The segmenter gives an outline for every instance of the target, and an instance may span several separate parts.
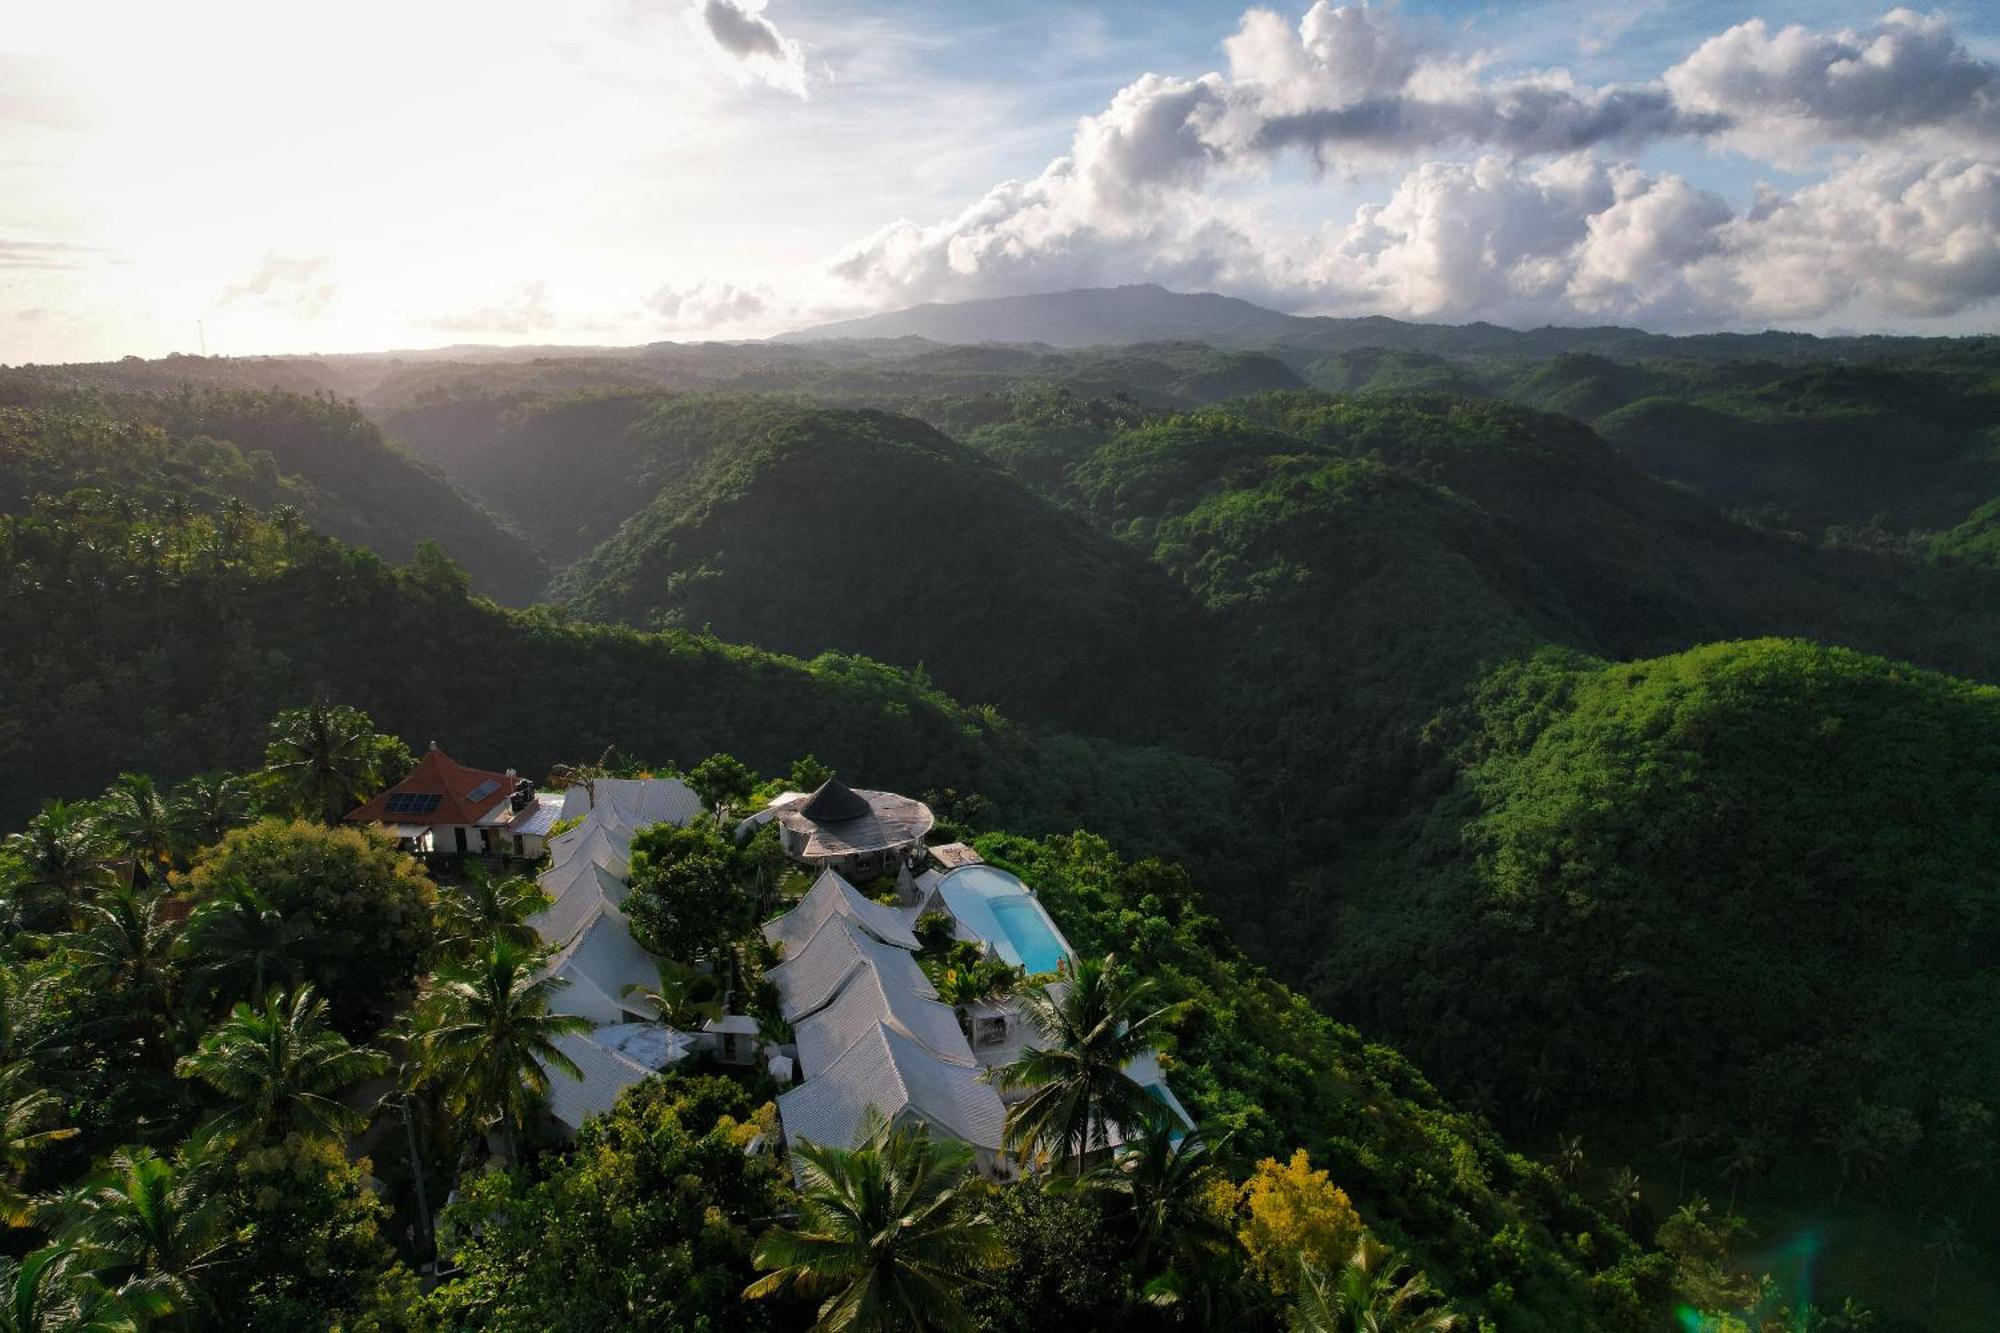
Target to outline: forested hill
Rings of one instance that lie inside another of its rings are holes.
[[[292,506],[309,524],[397,559],[407,558],[425,539],[440,542],[467,566],[481,590],[517,603],[534,599],[548,579],[545,567],[529,546],[439,472],[385,440],[379,428],[353,406],[328,397],[252,389],[200,390],[185,388],[157,394],[117,394],[55,387],[0,371],[0,513],[19,512],[33,497],[92,487],[142,500],[174,496],[208,508],[232,499],[255,507]]]

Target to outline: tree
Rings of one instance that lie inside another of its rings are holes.
[[[757,872],[747,853],[712,824],[702,823],[686,829],[664,824],[643,831],[632,840],[630,894],[625,905],[636,940],[653,953],[684,962],[719,958],[756,926],[755,902],[746,886]]]
[[[757,786],[757,775],[740,761],[725,753],[716,753],[698,764],[685,775],[685,782],[701,799],[706,807],[713,810],[725,804],[745,801]]]
[[[394,738],[378,734],[368,715],[352,707],[334,705],[322,700],[305,707],[282,712],[271,722],[264,773],[283,805],[296,815],[336,825],[346,813],[407,770],[413,762],[407,748]]]
[[[67,1202],[61,1229],[62,1238],[90,1256],[94,1266],[123,1280],[120,1293],[153,1312],[191,1317],[209,1305],[202,1287],[205,1275],[226,1257],[230,1243],[223,1200],[200,1165],[177,1165],[141,1147],[114,1155],[103,1172]]]
[[[1149,1008],[1157,990],[1151,978],[1131,979],[1113,957],[1082,959],[1068,978],[1034,987],[1020,995],[1024,1018],[1039,1039],[1015,1060],[994,1069],[989,1077],[1002,1088],[1028,1090],[1009,1110],[1005,1139],[1010,1152],[1037,1152],[1081,1166],[1085,1155],[1109,1146],[1114,1125],[1143,1125],[1153,1104],[1151,1096],[1125,1073],[1127,1065],[1153,1048],[1153,1035],[1174,1012],[1170,1007]]]
[[[475,861],[466,865],[466,879],[438,893],[438,914],[443,934],[462,954],[474,955],[486,940],[499,937],[524,946],[534,943],[539,937],[526,919],[548,906],[548,899],[534,879],[523,876],[497,876]]]
[[[0,1256],[0,1333],[134,1333],[138,1325],[128,1307],[92,1276],[82,1255],[72,1246],[54,1245],[33,1252],[20,1259]]]
[[[201,1082],[225,1099],[225,1106],[204,1128],[204,1132],[230,1142],[253,1145],[280,1139],[292,1132],[338,1136],[360,1131],[369,1118],[336,1099],[340,1091],[387,1069],[387,1057],[374,1049],[353,1046],[326,1025],[327,1007],[306,984],[287,997],[274,992],[259,1009],[239,1002],[226,1020],[204,1036],[197,1050],[177,1064],[178,1075]]]
[[[1941,1218],[1925,1242],[1925,1249],[1933,1257],[1933,1270],[1929,1294],[1935,1299],[1943,1271],[1958,1259],[1966,1243],[1965,1231],[1954,1217],[1946,1216]]]
[[[549,1160],[547,1173],[488,1172],[469,1177],[443,1223],[455,1275],[427,1299],[425,1311],[437,1327],[507,1329],[704,1329],[724,1333],[789,1326],[739,1295],[752,1277],[753,1224],[790,1209],[789,1187],[773,1154],[745,1152],[754,1138],[771,1130],[772,1107],[759,1108],[740,1083],[723,1077],[685,1074],[671,1068],[628,1089],[611,1109],[582,1125],[573,1152]]]
[[[443,968],[420,1000],[419,1060],[428,1077],[436,1078],[464,1111],[470,1125],[499,1131],[502,1151],[511,1156],[518,1150],[519,1132],[536,1100],[546,1095],[550,1070],[580,1081],[583,1073],[557,1043],[561,1037],[590,1031],[588,1019],[552,1012],[551,1000],[563,981],[539,974],[544,954],[494,937],[473,960]]]
[[[43,807],[22,832],[9,835],[4,846],[20,865],[12,893],[18,910],[29,917],[53,914],[72,922],[82,904],[117,880],[104,861],[115,851],[115,840],[89,805],[54,800]]]
[[[834,777],[833,769],[809,753],[795,760],[789,772],[788,785],[792,790],[812,793]]]
[[[304,942],[312,931],[308,920],[289,920],[265,896],[239,877],[223,885],[219,895],[201,904],[191,916],[177,944],[179,955],[222,991],[261,1000],[274,980],[288,988],[299,985],[304,971]]]
[[[1638,1173],[1628,1166],[1618,1168],[1611,1179],[1606,1198],[1606,1205],[1619,1219],[1622,1224],[1628,1225],[1643,1201],[1643,1183]]]
[[[1291,1333],[1447,1333],[1461,1326],[1460,1316],[1437,1303],[1439,1294],[1423,1272],[1410,1275],[1406,1260],[1373,1238],[1362,1234],[1345,1264],[1331,1274],[1308,1263],[1302,1265],[1297,1296],[1288,1317]]]
[[[1273,1158],[1263,1159],[1238,1191],[1244,1217],[1236,1235],[1247,1253],[1249,1267],[1275,1294],[1286,1295],[1294,1291],[1302,1262],[1320,1271],[1330,1271],[1353,1256],[1364,1225],[1345,1192],[1333,1184],[1327,1171],[1313,1169],[1307,1151],[1300,1147],[1285,1164]]]
[[[50,1127],[50,1122],[61,1110],[60,1099],[49,1089],[31,1086],[28,1064],[23,1060],[0,1069],[0,1218],[7,1227],[21,1227],[31,1219],[37,1206],[21,1185],[33,1156],[48,1144],[75,1137],[79,1131],[69,1127]]]
[[[681,967],[665,959],[655,959],[657,978],[656,986],[650,989],[636,983],[626,987],[623,994],[650,1005],[657,1011],[660,1024],[676,1029],[691,1030],[701,1017],[701,1011],[692,998],[694,993],[691,975]]]
[[[119,850],[139,862],[148,878],[164,879],[183,841],[169,801],[150,777],[139,773],[120,773],[100,802],[102,827]]]
[[[1566,1182],[1573,1181],[1586,1165],[1586,1156],[1581,1135],[1559,1136],[1553,1162],[1559,1176]]]
[[[169,1034],[172,1022],[175,985],[173,954],[178,929],[162,910],[162,899],[121,888],[82,908],[80,915],[81,930],[69,937],[69,952],[98,989],[119,998],[123,1025],[134,1034],[150,1065],[163,1070],[173,1062]]]
[[[823,1296],[814,1328],[829,1333],[874,1330],[971,1329],[960,1291],[978,1272],[1000,1268],[1008,1259],[995,1228],[973,1197],[972,1148],[958,1141],[935,1141],[923,1127],[892,1126],[871,1108],[862,1145],[850,1150],[803,1141],[794,1146],[802,1181],[797,1223],[773,1227],[756,1243],[755,1264],[767,1274],[744,1289],[746,1299],[764,1299],[792,1289],[809,1298]]]
[[[1200,1129],[1187,1129],[1162,1106],[1147,1120],[1144,1133],[1114,1150],[1113,1159],[1081,1177],[1080,1186],[1114,1200],[1120,1235],[1126,1238],[1128,1260],[1156,1300],[1176,1295],[1197,1280],[1213,1286],[1212,1261],[1235,1248],[1228,1212],[1217,1207],[1215,1185],[1228,1185],[1213,1161],[1231,1137],[1225,1134],[1212,1148]]]
[[[414,861],[375,834],[354,828],[331,828],[304,821],[267,820],[234,831],[199,857],[181,882],[203,900],[230,895],[238,883],[253,885],[269,907],[307,929],[293,943],[307,977],[330,1003],[341,1029],[355,1036],[372,1031],[416,976],[432,939],[435,888]]]
[[[230,830],[246,822],[249,816],[250,794],[247,782],[242,778],[219,772],[209,772],[188,777],[171,789],[169,801],[172,822],[186,849],[190,852],[220,842]]]

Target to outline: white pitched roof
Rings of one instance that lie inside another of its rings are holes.
[[[593,862],[581,860],[574,863],[576,870],[566,866],[560,871],[546,872],[539,883],[551,899],[550,906],[526,919],[535,930],[546,944],[564,946],[586,922],[591,913],[603,905],[621,906],[629,893],[628,885],[610,870]]]
[[[936,992],[909,952],[882,943],[837,912],[829,916],[809,941],[787,960],[767,972],[767,978],[778,988],[784,1018],[793,1023],[832,1001],[857,967],[873,967],[880,973],[884,987],[935,999]]]
[[[580,1083],[558,1069],[548,1069],[548,1107],[554,1118],[575,1131],[587,1118],[610,1110],[621,1092],[654,1072],[582,1035],[570,1034],[555,1038],[553,1043],[580,1068],[585,1078]]]
[[[912,1039],[879,1023],[850,1044],[827,1068],[777,1099],[780,1116],[788,1138],[847,1148],[859,1145],[865,1110],[872,1105],[893,1121],[905,1116],[916,1117],[941,1132],[988,1150],[1000,1149],[1006,1114],[996,1090],[980,1079],[977,1070],[940,1060]]]
[[[592,859],[615,869],[621,877],[629,872],[630,844],[635,830],[606,816],[594,815],[583,823],[557,836],[548,843],[552,869],[560,869],[580,858]]]
[[[564,792],[563,818],[610,813],[620,822],[635,828],[661,823],[687,825],[706,813],[699,797],[680,780],[659,778],[639,779],[600,778],[594,782],[595,804],[593,808],[590,791],[580,785],[571,786]]]
[[[563,799],[559,794],[541,793],[536,795],[533,801],[515,814],[508,826],[508,831],[518,836],[545,836],[553,825],[560,819]]]
[[[598,908],[567,948],[550,960],[547,970],[569,983],[555,992],[551,1006],[559,1012],[581,1014],[599,1021],[618,1021],[624,1011],[651,1012],[653,1007],[636,997],[626,997],[627,986],[643,986],[650,989],[658,984],[658,966],[654,958],[632,939],[628,923],[609,905]]]
[[[950,1063],[970,1066],[976,1063],[953,1010],[943,1003],[885,983],[881,972],[867,965],[854,968],[835,1000],[795,1025],[799,1064],[809,1079],[833,1064],[841,1052],[875,1026],[886,1025],[915,1041],[933,1056]]]
[[[836,872],[826,868],[796,907],[763,925],[764,938],[794,953],[805,944],[831,915],[838,913],[858,923],[878,940],[914,952],[920,944],[895,909],[869,900]]]

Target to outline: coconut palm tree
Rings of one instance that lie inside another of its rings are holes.
[[[200,1285],[206,1273],[226,1258],[230,1239],[226,1226],[223,1195],[209,1187],[198,1166],[178,1165],[143,1148],[116,1154],[97,1178],[69,1199],[60,1235],[76,1247],[100,1270],[125,1276],[119,1293],[153,1313],[194,1314],[206,1304]]]
[[[178,941],[178,951],[199,973],[226,992],[232,989],[254,1000],[265,996],[272,980],[294,987],[303,974],[303,951],[300,946],[311,934],[310,922],[302,918],[290,920],[247,882],[237,878],[225,885],[220,894],[195,909]]]
[[[0,1257],[0,1333],[132,1333],[138,1326],[127,1306],[92,1276],[77,1249],[56,1244],[33,1252],[22,1258]]]
[[[441,970],[419,1001],[424,1024],[416,1039],[422,1065],[462,1106],[471,1125],[499,1130],[505,1154],[516,1152],[519,1131],[536,1100],[547,1093],[550,1069],[580,1081],[582,1072],[557,1044],[559,1038],[591,1030],[588,1019],[552,1012],[550,1001],[563,983],[559,978],[539,975],[543,953],[496,937],[472,960]]]
[[[1583,1169],[1587,1160],[1581,1135],[1563,1136],[1559,1134],[1552,1164],[1565,1182],[1573,1182]]]
[[[653,989],[637,983],[624,987],[623,996],[636,998],[656,1009],[660,1024],[679,1030],[691,1030],[701,1017],[700,1009],[692,999],[693,987],[691,975],[668,960],[656,959],[657,982]],[[760,1015],[760,1036],[763,1021]]]
[[[224,773],[214,772],[194,775],[175,785],[171,790],[169,801],[174,826],[184,851],[189,851],[219,843],[230,830],[248,821],[250,806],[249,786],[243,779]]]
[[[306,984],[287,997],[274,991],[260,1008],[238,1002],[230,1016],[204,1036],[196,1052],[180,1060],[175,1070],[181,1077],[199,1080],[221,1095],[228,1104],[204,1128],[203,1135],[237,1143],[267,1142],[295,1131],[336,1136],[360,1130],[368,1118],[337,1100],[339,1091],[386,1070],[387,1056],[370,1048],[354,1046],[326,1025],[327,1006]]]
[[[1291,1333],[1449,1333],[1462,1325],[1460,1315],[1436,1303],[1439,1294],[1424,1273],[1409,1274],[1408,1262],[1373,1237],[1363,1235],[1348,1262],[1335,1274],[1322,1273],[1308,1264],[1302,1265],[1298,1294],[1288,1317]]]
[[[1204,1268],[1211,1257],[1228,1249],[1234,1240],[1228,1220],[1208,1205],[1207,1191],[1216,1174],[1216,1159],[1233,1136],[1226,1134],[1211,1144],[1199,1128],[1188,1129],[1166,1107],[1156,1105],[1142,1135],[1119,1146],[1112,1159],[1080,1177],[1079,1187],[1108,1197],[1124,1219],[1119,1233],[1129,1241],[1128,1255],[1135,1270],[1147,1274],[1160,1259],[1171,1287]]]
[[[1606,1198],[1607,1208],[1618,1216],[1622,1224],[1629,1224],[1633,1216],[1643,1202],[1643,1183],[1638,1173],[1628,1166],[1618,1168],[1612,1177]]]
[[[45,1145],[77,1136],[77,1128],[50,1127],[51,1120],[61,1108],[60,1098],[46,1088],[32,1086],[28,1064],[21,1060],[0,1070],[0,1221],[10,1228],[28,1224],[37,1209],[34,1200],[22,1190],[22,1183],[31,1157]]]
[[[807,1297],[823,1297],[813,1329],[828,1333],[882,1330],[970,1330],[973,1326],[959,1295],[977,1272],[1001,1267],[1009,1258],[996,1230],[976,1204],[972,1148],[957,1141],[935,1141],[922,1127],[892,1126],[870,1107],[861,1146],[850,1150],[802,1141],[793,1147],[802,1182],[797,1221],[768,1230],[755,1246],[754,1263],[767,1274],[744,1289],[746,1299],[762,1299],[791,1289]]]
[[[460,951],[473,955],[484,941],[499,936],[522,946],[533,944],[539,936],[525,920],[548,905],[547,896],[534,880],[523,876],[496,876],[475,861],[466,866],[467,880],[444,887],[437,902],[443,938],[460,946]]]
[[[382,770],[382,752],[371,720],[358,709],[317,701],[305,708],[284,711],[273,720],[264,769],[281,796],[297,814],[336,825],[345,813],[386,782]]]
[[[1005,1141],[1010,1153],[1038,1152],[1082,1166],[1084,1156],[1110,1145],[1112,1125],[1142,1125],[1155,1102],[1125,1071],[1128,1064],[1152,1049],[1154,1034],[1175,1011],[1170,1007],[1152,1007],[1157,988],[1149,978],[1132,979],[1112,957],[1081,960],[1069,976],[1031,988],[1019,996],[1025,1020],[1037,1039],[1013,1061],[993,1069],[989,1076],[1001,1088],[1028,1090],[1009,1110]]]
[[[172,1027],[174,986],[172,957],[178,929],[163,911],[161,898],[122,887],[79,909],[79,930],[68,937],[68,950],[86,976],[104,993],[118,995],[123,1002],[118,1022],[138,1040],[154,1067],[164,1069],[173,1063],[168,1034]]]
[[[148,879],[162,879],[171,865],[181,841],[169,801],[149,776],[136,773],[119,774],[100,802],[100,824],[122,853],[138,861]]]
[[[21,870],[14,889],[18,907],[27,912],[54,911],[71,920],[79,906],[117,881],[106,861],[115,851],[115,841],[92,808],[82,803],[51,801],[21,831],[7,837],[4,848],[19,860]]]

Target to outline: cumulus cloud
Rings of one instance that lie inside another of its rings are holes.
[[[804,52],[798,41],[785,37],[774,23],[764,16],[765,0],[701,0],[688,13],[689,24],[728,68],[747,81],[758,81],[803,99],[808,96]]]
[[[71,270],[82,268],[94,257],[100,254],[95,248],[67,242],[45,241],[0,236],[0,269]]]
[[[1829,141],[1881,142],[1913,131],[1938,130],[1989,143],[2000,139],[2000,66],[1978,58],[1955,36],[1946,18],[1897,8],[1869,29],[1816,34],[1796,24],[1773,30],[1762,20],[1750,20],[1709,39],[1663,77],[1677,104],[1691,112],[1727,116],[1737,124],[1729,142],[1750,152],[1790,157]]]
[[[226,286],[215,302],[218,308],[249,300],[305,318],[314,318],[323,313],[334,297],[337,288],[330,278],[331,263],[323,256],[292,255],[270,251],[245,278]]]
[[[1868,33],[1809,34],[1746,23],[1701,46],[1657,85],[1582,87],[1561,71],[1494,80],[1479,53],[1462,54],[1389,11],[1320,2],[1295,26],[1267,10],[1250,10],[1226,45],[1229,71],[1190,79],[1149,74],[1124,87],[1103,111],[1080,121],[1069,151],[1031,180],[1003,182],[957,215],[927,225],[901,219],[839,254],[833,272],[870,304],[900,304],[1139,280],[1212,288],[1345,312],[1510,320],[1634,319],[1665,327],[1959,313],[2000,296],[2000,167],[1977,151],[1993,113],[1994,69],[1972,58],[1941,20],[1895,11]],[[1971,149],[1916,158],[1882,144],[1792,195],[1767,194],[1744,209],[1686,179],[1598,156],[1665,136],[1728,136],[1731,144],[1868,143],[1898,126],[1961,135]],[[1396,170],[1386,199],[1309,235],[1270,226],[1216,187],[1221,180],[1254,175],[1294,148],[1326,165],[1383,167],[1437,150],[1470,149],[1472,160],[1426,162]]]
[[[460,312],[433,317],[424,321],[429,327],[448,332],[519,335],[555,329],[561,321],[550,304],[545,281],[533,280],[522,283],[507,298]]]
[[[668,328],[685,328],[705,331],[743,324],[763,318],[772,312],[773,299],[769,291],[743,287],[728,283],[703,280],[689,285],[663,284],[645,300],[645,307]]]

